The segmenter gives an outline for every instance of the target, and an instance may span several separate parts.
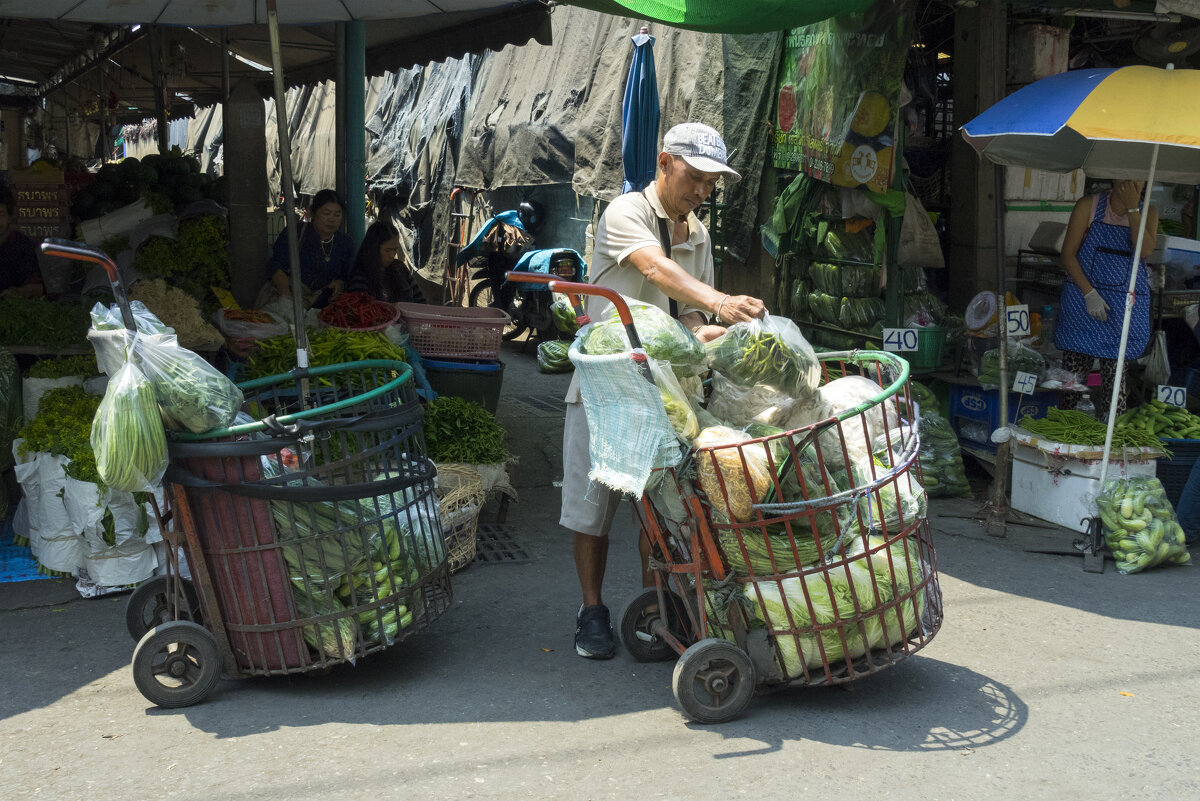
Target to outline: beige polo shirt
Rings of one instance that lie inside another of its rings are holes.
[[[635,298],[670,312],[670,299],[649,281],[628,259],[632,254],[645,247],[661,247],[658,219],[670,220],[657,195],[655,182],[643,192],[629,192],[615,199],[603,213],[597,229],[588,279],[589,283],[609,288],[627,297]],[[688,273],[711,287],[715,277],[710,234],[694,213],[688,213],[688,239],[681,244],[672,244],[670,258]],[[604,298],[588,296],[587,310],[592,320],[598,320],[611,304]],[[573,376],[565,401],[579,402],[578,376]],[[683,304],[678,311],[680,315],[697,310],[708,317],[708,310]]]

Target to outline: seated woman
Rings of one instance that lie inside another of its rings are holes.
[[[15,227],[16,217],[15,199],[11,189],[5,186],[0,192],[0,296],[17,295],[24,297],[35,297],[43,295],[44,287],[35,247],[31,239]]]
[[[382,301],[424,303],[425,299],[415,279],[397,258],[399,247],[398,230],[388,221],[380,220],[368,227],[358,251],[347,287],[348,291],[365,292]]]
[[[323,189],[314,196],[309,209],[309,220],[301,224],[298,235],[301,281],[305,290],[303,299],[306,306],[323,306],[343,291],[354,258],[354,245],[350,236],[340,231],[344,209],[344,204],[333,189]],[[271,286],[279,296],[291,297],[291,282],[287,231],[283,230],[276,241],[268,264]],[[266,301],[260,296],[258,308]]]

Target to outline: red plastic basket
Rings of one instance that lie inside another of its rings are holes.
[[[408,332],[410,344],[425,358],[459,358],[493,360],[498,358],[504,329],[509,320],[508,315],[501,310],[492,308],[439,307],[410,303],[398,303],[399,314]]]

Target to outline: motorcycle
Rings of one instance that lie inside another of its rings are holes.
[[[520,209],[502,212],[491,218],[474,238],[458,255],[458,262],[469,266],[472,288],[469,295],[469,306],[499,308],[508,314],[510,320],[503,333],[504,340],[512,340],[529,330],[531,339],[546,340],[556,339],[559,335],[551,310],[553,295],[545,284],[515,284],[506,280],[506,274],[511,271],[544,273],[557,280],[576,282],[584,280],[586,265],[576,251],[564,248],[532,249],[533,239],[530,230],[536,226],[539,212],[532,204],[522,203]]]

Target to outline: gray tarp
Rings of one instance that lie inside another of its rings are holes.
[[[554,47],[531,44],[486,55],[472,92],[470,121],[457,175],[458,184],[488,189],[506,186],[571,183],[577,193],[609,201],[619,193],[622,177],[620,148],[621,101],[633,47],[630,39],[642,22],[569,7],[559,7],[552,16]],[[679,121],[704,121],[721,131],[745,180],[727,189],[727,243],[731,257],[745,261],[752,239],[761,166],[766,160],[770,131],[762,122],[769,117],[782,33],[738,36],[703,34],[651,24],[650,31],[656,38],[655,59],[662,104],[662,132]]]

